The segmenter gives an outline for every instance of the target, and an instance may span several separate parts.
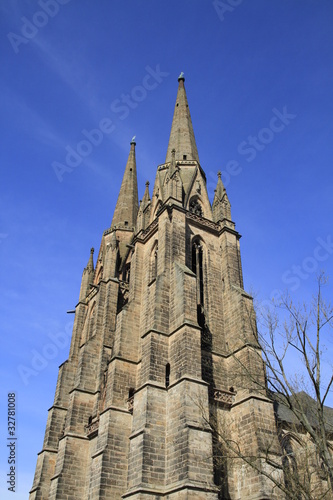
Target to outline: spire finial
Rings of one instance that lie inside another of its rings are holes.
[[[221,174],[222,176],[221,171],[218,171],[217,175],[219,180],[220,178],[221,180]]]
[[[136,145],[136,140],[135,142],[136,136],[134,135],[130,143],[132,146],[132,144]]]
[[[94,254],[94,247],[92,247],[90,251],[91,254]]]
[[[148,188],[150,184],[148,180],[147,180],[145,184],[146,187]]]
[[[185,81],[185,76],[183,72],[181,72],[178,78],[178,81],[182,80]]]

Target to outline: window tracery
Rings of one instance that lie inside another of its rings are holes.
[[[189,210],[190,212],[202,217],[203,215],[202,207],[198,200],[196,199],[190,201]]]

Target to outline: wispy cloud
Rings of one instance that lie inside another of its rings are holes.
[[[37,50],[38,55],[42,61],[66,86],[73,91],[83,104],[90,114],[92,119],[96,120],[105,114],[105,105],[99,100],[95,85],[92,83],[96,78],[95,71],[84,58],[81,51],[75,51],[61,50],[44,37],[40,36],[35,38],[32,42]]]
[[[43,118],[35,109],[31,107],[23,97],[7,87],[3,85],[1,87],[1,93],[3,97],[4,107],[8,109],[7,119],[13,123],[13,125],[16,129],[20,129],[35,140],[49,146],[56,147],[64,147],[64,142],[61,138],[55,131],[51,123]]]

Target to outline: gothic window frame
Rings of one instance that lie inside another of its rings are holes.
[[[88,335],[89,329],[89,322],[90,316],[88,306],[86,306],[85,309],[85,313],[84,317],[83,326],[80,337],[80,347],[81,347],[86,343]]]
[[[205,282],[206,267],[205,262],[207,252],[206,250],[206,246],[203,240],[200,236],[197,235],[192,238],[191,245],[191,267],[192,271],[196,276],[196,297],[198,320],[198,324],[203,328],[205,323],[204,310],[206,302],[207,302]]]
[[[154,208],[153,216],[152,220],[156,220],[155,219],[157,216],[158,212],[161,208],[163,205],[162,201],[160,200],[162,199],[158,199]]]
[[[171,370],[170,363],[167,363],[165,367],[165,385],[166,389],[168,389],[170,385],[170,376]]]
[[[150,263],[150,270],[149,274],[150,278],[149,283],[151,283],[155,281],[157,276],[158,256],[158,240],[155,240],[152,247],[150,254],[149,265]]]
[[[199,286],[197,289],[197,303],[203,306],[205,302],[204,291],[204,260],[205,246],[203,241],[201,237],[195,236],[191,242],[191,265],[192,271],[197,277],[199,273],[200,293],[199,292]],[[199,257],[199,262],[197,262],[197,257]]]
[[[88,339],[92,338],[94,335],[94,330],[96,319],[96,301],[94,301],[89,312],[89,316],[88,333]]]
[[[131,266],[131,262],[129,261],[127,262],[126,262],[123,268],[122,278],[124,278],[121,280],[129,284],[130,282]]]
[[[195,195],[191,197],[189,201],[188,208],[189,212],[200,217],[204,217],[204,214],[203,205],[202,201],[198,195]]]
[[[305,444],[300,437],[293,432],[287,432],[282,438],[280,442],[282,450],[282,465],[284,473],[284,477],[287,484],[291,481],[294,476],[298,481],[299,468],[302,464],[298,461],[297,456],[300,450],[304,448]],[[289,485],[292,486],[292,484]]]

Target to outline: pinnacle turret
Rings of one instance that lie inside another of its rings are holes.
[[[221,173],[219,170],[218,175],[218,180],[215,192],[212,208],[214,221],[217,222],[226,219],[231,220],[231,206],[224,186],[221,177]]]
[[[112,228],[125,228],[132,229],[135,225],[138,212],[138,197],[137,176],[136,167],[135,148],[136,144],[134,136],[130,144],[131,146],[124,174],[111,225]]]
[[[149,203],[150,202],[149,185],[150,184],[148,180],[145,185],[146,186],[145,189],[144,195],[142,199],[141,204],[142,210],[144,210]]]
[[[185,78],[183,73],[181,73],[178,79],[179,83],[176,102],[169,141],[166,158],[166,163],[171,161],[172,157],[172,150],[175,149],[175,157],[176,161],[187,160],[194,160],[199,162],[198,152],[195,140],[193,128],[187,98],[184,84]]]
[[[91,248],[90,253],[89,259],[86,267],[84,268],[82,277],[80,293],[79,301],[83,301],[85,298],[90,289],[90,285],[93,283],[94,275],[94,264],[93,260],[94,248]]]
[[[149,191],[149,181],[147,181],[145,185],[146,186],[143,198],[140,200],[140,204],[138,214],[136,226],[136,232],[143,230],[147,227],[149,221],[150,211],[150,205],[151,201]]]
[[[87,266],[86,265],[86,270],[90,271],[88,272],[93,272],[94,270],[93,256],[94,252],[94,248],[92,247],[90,251],[90,255]]]

